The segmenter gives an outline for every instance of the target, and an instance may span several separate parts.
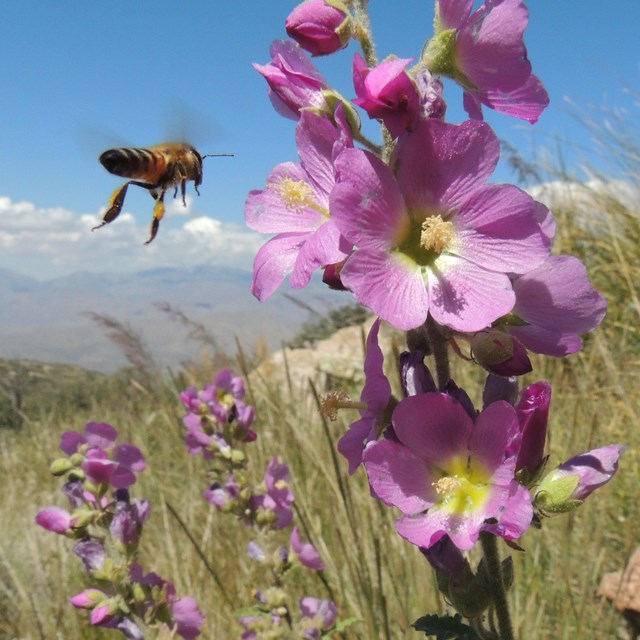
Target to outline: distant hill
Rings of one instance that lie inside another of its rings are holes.
[[[166,302],[192,320],[203,324],[220,345],[227,345],[230,352],[235,350],[234,340],[236,336],[250,349],[260,337],[273,349],[290,339],[309,316],[308,312],[285,297],[284,292],[322,312],[351,300],[329,291],[319,283],[312,283],[306,290],[294,292],[287,287],[261,305],[250,293],[251,274],[237,269],[204,266],[196,268],[164,268],[147,270],[132,274],[104,274],[84,272],[41,282],[0,268],[0,358],[23,359],[72,364],[96,371],[110,372],[126,364],[126,359],[86,312],[105,314],[131,326],[140,335],[160,366],[174,366],[183,361],[197,357],[199,346],[187,339],[188,329],[157,308],[154,303]]]

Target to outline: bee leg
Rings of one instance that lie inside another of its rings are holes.
[[[146,244],[151,243],[157,234],[159,227],[160,220],[163,218],[165,211],[164,201],[164,196],[165,192],[163,190],[156,199],[156,203],[153,210],[153,217],[151,225],[150,235],[149,239],[144,243]]]
[[[92,228],[92,231],[102,227],[116,219],[121,212],[128,187],[131,182],[127,182],[122,186],[117,188],[112,195],[109,201],[109,207],[103,216],[102,223]]]
[[[184,207],[186,207],[186,180],[183,179],[181,183],[181,188],[182,202]]]

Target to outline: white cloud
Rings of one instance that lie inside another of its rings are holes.
[[[153,243],[147,246],[143,244],[149,234],[149,221],[144,220],[140,224],[129,212],[123,212],[116,221],[92,233],[91,228],[99,224],[103,211],[96,215],[80,214],[61,208],[40,208],[28,201],[13,202],[10,198],[0,196],[0,267],[44,280],[78,271],[127,272],[156,267],[187,267],[206,264],[234,267],[250,270],[256,252],[266,239],[240,225],[225,223],[196,213],[193,209],[193,198],[187,198],[187,206],[167,206],[168,212]],[[175,213],[182,213],[190,211],[191,217],[179,217],[180,227],[175,227]]]

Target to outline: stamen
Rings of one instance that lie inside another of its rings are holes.
[[[289,177],[285,177],[279,182],[268,183],[268,187],[276,190],[287,207],[298,212],[307,207],[312,209],[328,217],[329,215],[328,211],[317,204],[313,198],[314,192],[311,186],[303,180],[295,180]]]
[[[462,483],[460,479],[456,476],[446,476],[431,484],[439,495],[447,495],[455,491],[461,487]]]
[[[444,220],[440,214],[426,218],[422,224],[421,229],[422,229],[420,243],[423,248],[440,254],[443,250],[449,246],[454,236],[454,227],[452,223]]]
[[[338,410],[347,408],[350,409],[358,409],[362,410],[366,409],[366,403],[351,401],[347,393],[342,390],[339,390],[328,394],[328,395],[321,399],[321,409],[323,414],[331,421],[336,421]]]

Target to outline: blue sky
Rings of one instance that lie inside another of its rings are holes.
[[[296,159],[293,122],[277,116],[266,97],[266,82],[250,67],[252,62],[267,63],[270,41],[285,36],[283,22],[294,3],[283,0],[232,2],[44,2],[26,1],[4,3],[0,49],[0,80],[4,91],[0,104],[0,266],[43,279],[79,270],[112,271],[203,263],[229,264],[249,268],[260,239],[243,228],[243,205],[248,189],[264,187],[266,175],[276,163]],[[531,16],[525,39],[535,72],[544,82],[553,100],[536,127],[491,113],[487,119],[503,137],[525,152],[545,145],[553,149],[557,137],[586,143],[582,128],[570,114],[565,96],[581,107],[627,108],[632,101],[623,91],[624,83],[637,90],[640,59],[637,30],[640,19],[640,1],[621,0],[606,7],[602,0],[528,0]],[[152,246],[143,247],[153,203],[146,193],[130,188],[123,215],[115,223],[93,234],[89,231],[119,180],[102,169],[96,158],[106,147],[149,145],[183,134],[204,153],[233,152],[234,158],[207,159],[200,199],[190,201],[187,211],[172,205]],[[371,0],[371,14],[379,56],[417,57],[432,28],[433,2],[421,0]],[[327,79],[348,97],[353,97],[350,68],[355,45],[316,63]],[[460,95],[447,86],[450,120],[461,121]],[[503,168],[495,176],[501,182],[514,178]]]

